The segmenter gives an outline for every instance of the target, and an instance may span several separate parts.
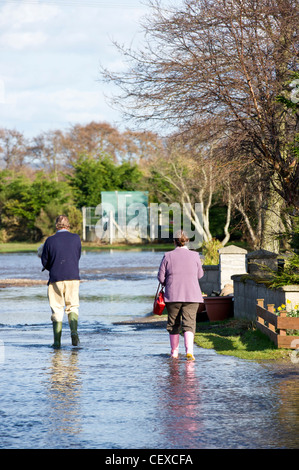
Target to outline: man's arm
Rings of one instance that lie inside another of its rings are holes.
[[[46,241],[44,245],[41,257],[41,261],[44,269],[49,270],[48,266],[49,256],[49,250],[47,240]]]

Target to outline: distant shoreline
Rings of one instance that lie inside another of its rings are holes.
[[[91,251],[117,250],[122,251],[127,251],[134,250],[141,251],[147,250],[164,251],[168,251],[174,248],[172,243],[163,244],[155,243],[133,244],[115,244],[111,245],[107,244],[99,245],[95,243],[87,242],[82,242],[82,250]],[[0,253],[22,253],[37,252],[38,249],[42,242],[35,243],[23,242],[11,242],[9,243],[0,243]]]
[[[23,278],[9,278],[7,279],[0,279],[0,288],[11,287],[15,286],[22,287],[38,285],[47,285],[47,280],[39,280]]]

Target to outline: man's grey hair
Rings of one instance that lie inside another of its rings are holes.
[[[69,221],[67,216],[63,215],[59,215],[56,219],[56,227],[58,230],[63,229],[69,229],[70,227]]]

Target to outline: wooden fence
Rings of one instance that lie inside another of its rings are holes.
[[[299,348],[299,336],[288,336],[286,330],[299,330],[299,318],[287,317],[287,311],[280,311],[280,315],[278,317],[274,312],[274,305],[270,304],[267,305],[267,311],[264,307],[264,299],[257,299],[257,305],[256,310],[257,316],[256,325],[259,330],[270,338],[278,348],[295,349]]]

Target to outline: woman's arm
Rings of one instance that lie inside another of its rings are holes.
[[[159,269],[157,279],[158,277],[159,282],[163,285],[165,285],[166,273],[166,261],[165,256],[164,256],[161,262]]]
[[[198,264],[198,279],[201,279],[203,277],[204,273],[202,266],[201,260],[199,254],[198,257],[199,255]]]

